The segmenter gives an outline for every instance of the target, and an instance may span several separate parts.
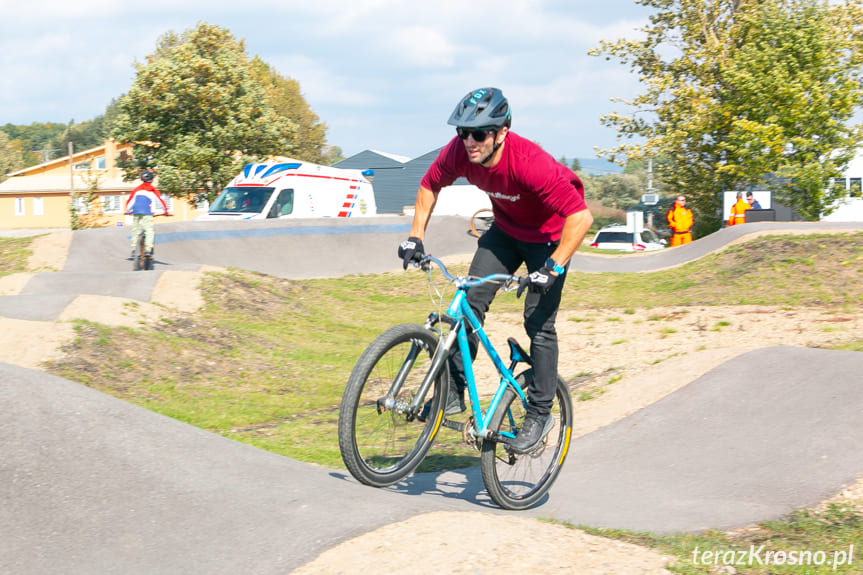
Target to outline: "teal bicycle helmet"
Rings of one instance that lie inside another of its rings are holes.
[[[508,102],[499,89],[495,88],[482,88],[470,92],[462,98],[448,120],[449,125],[466,128],[493,128],[510,127],[511,121],[511,114]]]

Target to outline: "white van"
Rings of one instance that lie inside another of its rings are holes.
[[[243,220],[277,218],[360,217],[377,215],[373,187],[369,179],[374,173],[370,170],[363,171],[336,168],[303,162],[271,162],[247,164],[210,205],[209,212],[196,220]]]

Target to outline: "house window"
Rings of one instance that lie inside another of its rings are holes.
[[[25,216],[25,209],[24,198],[15,198],[15,216]]]
[[[95,166],[95,169],[104,170],[106,166],[106,163],[105,156],[100,156],[94,159]]]
[[[120,195],[111,195],[102,197],[103,203],[102,209],[103,213],[107,214],[112,213],[121,213],[123,208],[123,197]]]
[[[85,197],[79,196],[74,199],[74,209],[77,214],[89,214],[89,207]]]
[[[210,204],[205,195],[199,193],[196,199],[195,210],[198,211],[202,211],[206,212],[209,211]]]
[[[44,214],[43,197],[33,197],[33,216],[43,216]]]
[[[91,169],[91,163],[88,159],[87,161],[78,162],[73,165],[73,170],[76,171],[86,171]]]
[[[860,177],[853,177],[849,179],[850,186],[849,187],[849,197],[863,197],[863,189],[861,189],[861,181],[863,181]]]

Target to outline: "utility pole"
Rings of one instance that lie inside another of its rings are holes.
[[[70,176],[70,186],[71,194],[74,199],[74,162],[73,153],[74,147],[71,136],[71,128],[74,123],[74,119],[70,119],[70,122],[66,132],[67,136],[67,146],[69,158]]]
[[[42,154],[43,158],[43,163],[49,162],[52,152],[57,152],[62,150],[60,149],[50,149],[44,148],[40,150],[32,150],[32,153]]]
[[[70,139],[68,142],[69,168],[70,166],[70,189],[74,196],[74,165],[73,150],[74,146],[72,141]]]
[[[655,191],[653,185],[653,165],[652,158],[648,158],[647,186],[646,194],[651,200],[654,206],[658,200],[658,196],[655,195]],[[653,223],[654,213],[650,210],[647,215],[647,225],[650,227],[654,227],[654,221]]]

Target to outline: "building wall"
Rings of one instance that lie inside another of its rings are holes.
[[[61,228],[70,226],[69,201],[68,193],[64,195],[41,193],[26,194],[22,193],[14,196],[0,195],[0,228],[9,229],[48,228]]]
[[[71,197],[69,192],[23,192],[12,194],[0,194],[0,229],[20,229],[67,228],[71,227]],[[131,216],[126,216],[122,211],[129,196],[128,191],[97,191],[97,198],[93,205],[89,206],[86,213],[79,211],[79,216],[89,226],[109,226],[126,225],[131,223]],[[203,214],[206,210],[198,210],[181,200],[164,197],[172,215],[168,217],[159,217],[156,222],[190,221]]]
[[[839,182],[840,186],[844,183],[847,194],[845,198],[837,203],[833,212],[820,218],[824,221],[838,222],[847,221],[863,221],[863,148],[861,148],[849,165]]]
[[[113,226],[131,223],[131,217],[124,214],[123,209],[131,191],[140,182],[122,182],[123,171],[116,166],[117,156],[131,151],[131,146],[119,146],[112,140],[107,140],[103,146],[75,153],[70,160],[68,156],[10,173],[10,178],[0,184],[0,229],[67,228],[71,226],[71,206],[73,191],[80,197],[96,177],[100,188],[96,193],[96,199],[85,211],[79,208],[79,216],[86,226]],[[193,220],[204,212],[184,202],[164,196],[172,216],[158,219],[158,222]]]
[[[402,212],[403,207],[407,204],[413,204],[419,180],[414,183],[404,178],[406,164],[370,150],[366,150],[334,164],[333,167],[347,169],[374,170],[373,185],[376,205],[378,214],[397,214]],[[413,190],[409,189],[413,185]]]

